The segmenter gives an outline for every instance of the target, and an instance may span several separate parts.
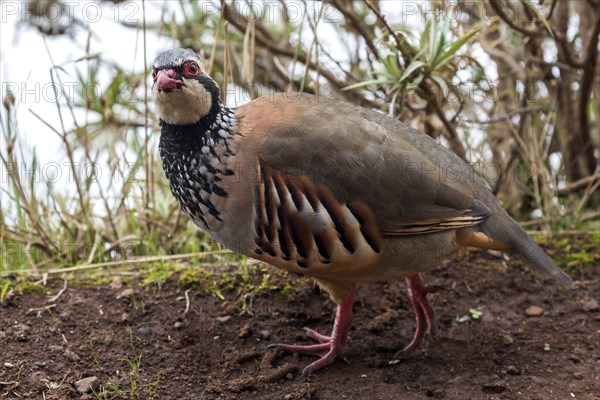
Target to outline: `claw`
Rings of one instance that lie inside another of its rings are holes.
[[[332,363],[338,355],[342,354],[347,341],[348,331],[351,323],[352,315],[352,306],[355,294],[353,291],[342,303],[337,306],[336,316],[331,336],[324,335],[308,328],[303,328],[307,335],[321,343],[312,345],[292,345],[277,343],[268,344],[267,349],[271,349],[294,353],[314,355],[320,356],[318,360],[310,364],[304,368],[302,374],[305,379],[312,373]]]

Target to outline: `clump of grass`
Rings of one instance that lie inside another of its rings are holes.
[[[142,369],[142,355],[137,352],[134,345],[133,333],[130,328],[129,333],[130,339],[131,355],[125,357],[122,359],[124,367],[123,372],[127,378],[127,385],[119,385],[114,379],[108,379],[106,383],[101,386],[99,390],[94,392],[96,399],[120,398],[125,399],[154,399],[160,386],[160,373],[152,380],[145,378]]]
[[[51,69],[52,79],[57,83],[70,74],[77,76],[81,87],[102,86],[104,95],[95,98],[80,92],[74,102],[65,101],[58,109],[60,123],[57,127],[32,111],[32,117],[41,121],[48,128],[48,133],[61,139],[63,158],[56,163],[61,169],[48,169],[39,160],[36,148],[25,141],[16,119],[17,109],[13,101],[5,101],[1,121],[0,167],[4,173],[0,199],[0,273],[17,270],[39,271],[51,268],[125,260],[148,255],[172,254],[213,249],[215,245],[194,227],[182,213],[171,195],[160,166],[154,129],[143,124],[146,105],[136,89],[146,78],[144,71],[128,74],[119,68],[110,82],[104,86],[97,78],[102,63],[98,56],[91,56]],[[75,119],[71,128],[66,127],[64,111]],[[76,119],[75,109],[86,111],[86,118]]]
[[[0,287],[0,303],[4,303],[4,302],[11,287],[11,283],[8,279],[4,281],[4,282]]]

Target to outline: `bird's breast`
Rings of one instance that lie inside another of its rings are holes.
[[[161,148],[161,155],[164,173],[169,181],[171,191],[184,212],[189,215],[198,226],[210,233],[216,229],[224,222],[222,200],[229,196],[224,186],[223,182],[226,177],[235,173],[229,167],[228,161],[233,154],[229,145],[225,140],[218,142],[210,139],[200,145],[173,149],[169,148]]]

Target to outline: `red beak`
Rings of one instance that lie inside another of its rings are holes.
[[[172,68],[168,70],[162,70],[158,72],[156,79],[155,84],[158,85],[158,90],[160,91],[168,89],[180,89],[182,85],[184,85],[183,81],[175,79],[174,78],[176,74]]]

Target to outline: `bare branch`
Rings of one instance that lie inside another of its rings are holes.
[[[367,99],[355,90],[342,91],[343,88],[353,83],[343,79],[339,79],[337,75],[329,69],[312,61],[304,54],[300,52],[296,54],[290,46],[285,46],[278,44],[275,40],[259,21],[255,21],[256,33],[256,41],[266,48],[274,54],[297,59],[300,63],[304,64],[311,70],[316,71],[331,83],[336,90],[349,100],[360,105],[371,107],[379,107],[378,103]],[[242,33],[246,31],[246,27],[249,22],[247,18],[230,5],[223,1],[223,8],[222,13],[224,18]]]

